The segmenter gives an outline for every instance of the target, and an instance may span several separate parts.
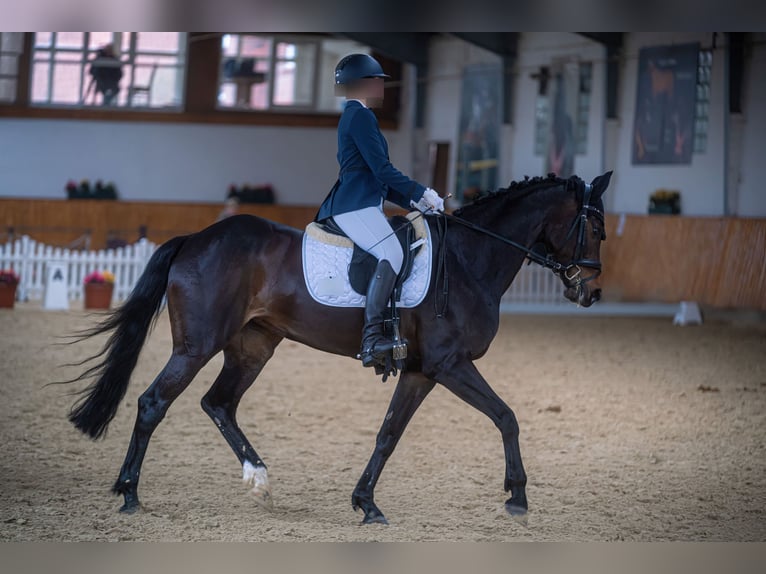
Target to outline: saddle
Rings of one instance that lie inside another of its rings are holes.
[[[384,331],[395,343],[393,350],[386,356],[384,364],[374,365],[376,374],[382,375],[384,383],[390,375],[395,375],[404,368],[404,360],[407,355],[407,341],[401,338],[399,328],[400,319],[397,304],[401,300],[402,286],[411,274],[416,256],[427,240],[423,237],[419,238],[412,220],[403,216],[393,216],[388,220],[403,249],[403,263],[390,297],[389,318],[384,321]],[[313,225],[321,232],[337,238],[338,242],[354,247],[348,270],[349,283],[354,292],[360,295],[366,295],[369,285],[378,263],[377,258],[354,244],[330,216],[320,222],[311,223],[308,229]]]
[[[404,216],[397,215],[387,219],[396,234],[404,253],[403,263],[394,288],[395,301],[400,301],[402,286],[409,276],[412,270],[414,258],[422,247],[424,240],[416,240],[416,233],[411,220]],[[368,287],[377,266],[377,258],[354,244],[352,257],[348,272],[350,285],[357,294],[366,295]],[[331,234],[347,238],[348,237],[330,216],[317,224],[321,230]]]

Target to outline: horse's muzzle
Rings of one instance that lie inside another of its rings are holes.
[[[600,300],[602,292],[600,288],[590,290],[587,285],[574,286],[570,287],[565,290],[564,295],[567,299],[583,307],[589,307],[594,303]]]

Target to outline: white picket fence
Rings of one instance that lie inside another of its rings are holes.
[[[513,281],[510,287],[503,296],[502,301],[506,306],[521,307],[528,305],[542,306],[554,308],[567,306],[572,304],[563,296],[564,287],[559,277],[548,269],[535,264],[528,265],[525,263]]]
[[[27,236],[23,236],[17,240],[0,245],[0,269],[12,269],[21,276],[17,294],[18,301],[39,300],[43,298],[47,265],[53,262],[62,262],[68,265],[68,282],[67,289],[70,302],[82,299],[84,288],[83,281],[86,275],[94,271],[111,271],[115,277],[114,301],[118,302],[126,299],[141,275],[156,247],[154,243],[144,239],[130,245],[114,249],[94,251],[82,251],[50,246],[36,241]]]
[[[22,277],[16,294],[19,301],[42,300],[44,292],[45,266],[51,262],[65,262],[68,266],[68,297],[70,301],[82,300],[83,295],[83,280],[86,275],[95,270],[112,272],[115,276],[114,302],[118,302],[127,298],[156,248],[155,244],[145,239],[124,247],[109,250],[91,251],[73,250],[42,244],[25,235],[15,241],[0,245],[0,269],[11,268]],[[502,299],[505,309],[542,308],[553,310],[571,305],[563,296],[563,284],[551,271],[536,265],[525,264]]]

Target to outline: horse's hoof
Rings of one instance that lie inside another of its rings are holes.
[[[133,514],[141,510],[141,506],[139,502],[129,502],[131,503],[126,502],[119,510],[120,513],[125,514]]]
[[[376,514],[374,515],[366,515],[360,525],[373,524],[380,524],[387,525],[389,524],[386,518],[381,514]]]
[[[528,525],[528,518],[527,509],[523,507],[514,504],[506,503],[505,508],[506,512],[519,524],[525,527],[529,526]]]
[[[267,510],[272,511],[274,507],[270,485],[269,484],[267,471],[265,467],[261,465],[257,466],[252,465],[248,460],[243,465],[243,481],[246,486],[251,487],[250,493],[253,497],[258,505]]]
[[[255,488],[250,491],[250,493],[258,505],[266,510],[270,512],[274,510],[274,506],[271,492],[270,488]]]

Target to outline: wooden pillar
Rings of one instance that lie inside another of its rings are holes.
[[[17,67],[18,72],[17,77],[15,106],[28,106],[30,99],[30,83],[34,44],[34,32],[28,32],[24,34],[22,51],[18,58]]]
[[[193,64],[187,67],[186,82],[186,88],[185,111],[193,113],[204,113],[211,112],[216,108],[218,93],[218,80],[221,56],[221,35],[213,33],[190,32],[188,38],[187,61]]]

